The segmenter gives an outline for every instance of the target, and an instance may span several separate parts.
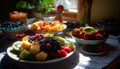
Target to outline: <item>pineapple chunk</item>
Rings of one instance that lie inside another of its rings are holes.
[[[35,54],[39,53],[40,49],[39,45],[32,45],[30,48],[30,52],[33,54]]]
[[[36,58],[36,60],[40,61],[44,61],[47,57],[48,54],[46,52],[42,51],[35,56]]]
[[[31,43],[30,43],[27,41],[22,41],[21,46],[22,47],[26,49],[30,49]]]

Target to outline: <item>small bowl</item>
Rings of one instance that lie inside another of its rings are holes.
[[[73,38],[78,44],[83,45],[94,45],[102,43],[106,41],[107,39],[107,38],[99,40],[87,40],[80,38],[77,37],[73,35],[72,34],[71,32],[72,39]]]

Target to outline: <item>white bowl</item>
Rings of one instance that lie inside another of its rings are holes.
[[[105,39],[97,40],[87,40],[79,38],[71,34],[73,39],[79,44],[82,45],[94,45],[102,43],[106,41],[106,37]]]

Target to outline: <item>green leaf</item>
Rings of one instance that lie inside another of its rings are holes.
[[[54,0],[42,0],[42,3],[51,4],[55,3],[54,2]]]
[[[20,1],[16,4],[16,8],[19,9],[21,8],[28,9],[28,2],[26,1]]]

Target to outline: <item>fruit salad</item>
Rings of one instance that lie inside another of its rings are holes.
[[[32,24],[31,23],[30,30],[31,30],[39,32],[57,32],[62,30],[65,29],[66,26],[63,24],[62,24],[58,21],[51,21],[53,22],[45,21],[38,21],[36,22]]]
[[[99,29],[92,27],[79,27],[81,28],[76,28],[72,30],[72,34],[77,37],[80,38],[87,40],[99,40],[104,39],[109,35],[106,34],[104,29]]]
[[[80,26],[85,26],[85,23],[83,23],[75,21],[68,21],[64,23],[67,27],[67,28],[63,30],[63,34],[64,32],[65,36],[70,37],[71,36],[70,33],[72,30],[72,29],[82,27]]]
[[[47,34],[40,34],[36,33],[35,35],[31,36],[24,36],[21,41],[17,41],[13,43],[11,53],[16,54],[20,60],[36,61],[40,61],[41,62],[43,61],[55,59],[65,57],[70,53],[74,51],[75,49],[75,45],[71,42],[67,40],[60,36],[56,36],[53,34],[45,33]]]

